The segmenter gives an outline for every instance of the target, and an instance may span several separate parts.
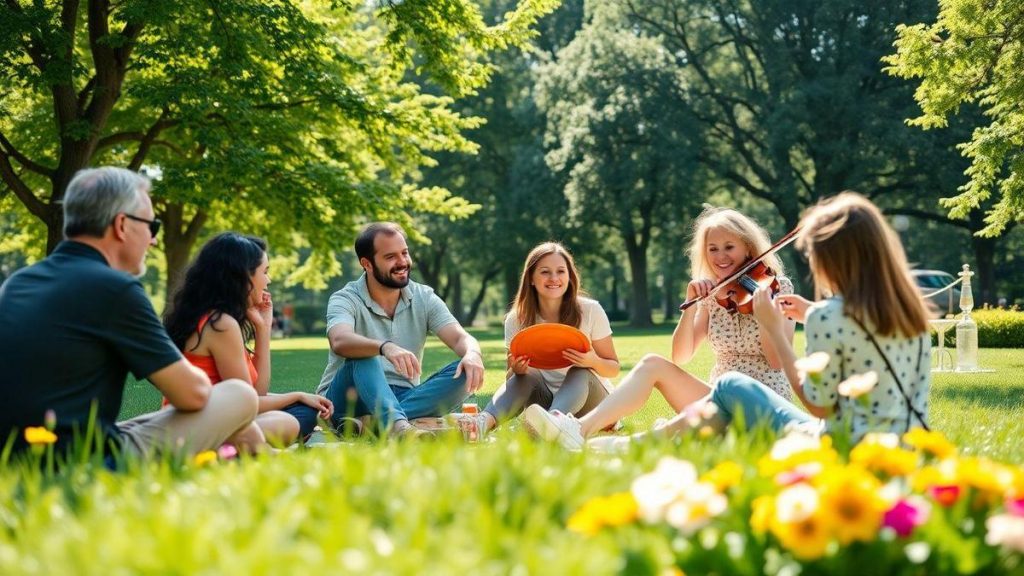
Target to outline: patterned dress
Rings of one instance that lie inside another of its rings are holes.
[[[791,398],[791,387],[784,373],[770,366],[763,352],[757,321],[752,314],[731,313],[712,299],[705,299],[697,303],[709,313],[708,332],[708,341],[716,358],[708,383],[713,384],[723,374],[730,371],[736,371],[747,375],[763,383],[784,398]],[[787,277],[779,276],[780,294],[793,294],[793,284]]]

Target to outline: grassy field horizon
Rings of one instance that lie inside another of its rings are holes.
[[[989,373],[960,374],[954,373],[933,373],[930,413],[930,422],[933,428],[942,432],[968,452],[1016,462],[1024,462],[1024,447],[1017,440],[1024,436],[1024,349],[982,349],[979,354],[980,366],[996,370]],[[327,358],[327,339],[322,336],[300,336],[272,341],[272,392],[299,390],[313,392],[320,380]],[[614,342],[622,367],[619,377],[612,380],[616,383],[647,353],[668,354],[673,325],[662,324],[649,328],[637,329],[615,324]],[[499,327],[470,330],[481,343],[486,368],[484,388],[473,398],[482,408],[504,380],[505,356],[503,337]],[[126,418],[159,408],[160,395],[147,381],[129,381],[120,418]],[[672,416],[674,412],[658,394],[654,394],[642,410],[624,420],[625,431],[638,431],[650,428],[656,418]],[[428,375],[455,359],[455,355],[436,338],[430,338],[424,351],[423,374]],[[692,360],[682,367],[700,378],[708,378],[714,359],[709,347],[705,342]],[[803,333],[797,331],[794,343],[796,351],[804,350]]]

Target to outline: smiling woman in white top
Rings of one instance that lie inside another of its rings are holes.
[[[507,355],[508,380],[498,389],[485,411],[488,429],[516,416],[527,406],[535,404],[554,413],[583,415],[599,404],[611,391],[610,378],[617,376],[620,368],[612,340],[612,331],[606,314],[598,302],[582,296],[578,272],[571,254],[559,243],[547,242],[536,246],[527,256],[518,292],[505,321],[505,342],[508,349],[513,337],[522,329],[539,323],[558,323],[578,328],[590,341],[591,347],[586,353],[570,349],[562,353],[571,366],[558,370],[540,370],[530,366],[528,357]]]

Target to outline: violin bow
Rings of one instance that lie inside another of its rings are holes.
[[[684,311],[705,298],[714,295],[723,286],[727,285],[746,274],[758,264],[762,260],[766,257],[795,241],[801,227],[797,226],[761,254],[747,262],[744,266],[730,276],[716,284],[705,296],[693,298],[680,305],[679,310]]]

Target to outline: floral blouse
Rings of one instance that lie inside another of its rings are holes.
[[[752,314],[732,314],[713,299],[709,298],[700,301],[697,306],[703,306],[709,315],[708,330],[708,341],[716,358],[709,380],[712,385],[723,374],[730,371],[736,371],[754,378],[785,398],[791,398],[791,388],[789,382],[782,371],[771,367],[763,351],[757,322]],[[780,294],[793,294],[793,284],[786,276],[779,276]]]

